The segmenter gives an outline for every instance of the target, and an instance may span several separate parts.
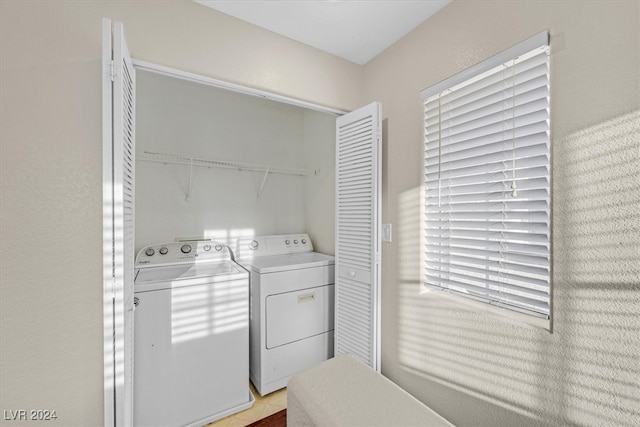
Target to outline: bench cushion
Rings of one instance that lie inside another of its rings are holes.
[[[296,374],[289,380],[287,392],[287,423],[288,427],[307,426],[453,426],[442,417],[385,377],[371,369],[353,355],[342,355]]]

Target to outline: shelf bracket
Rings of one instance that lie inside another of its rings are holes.
[[[190,202],[191,194],[192,179],[193,171],[193,159],[190,159],[189,166],[189,175],[187,191],[186,198],[186,202],[188,203]]]
[[[270,171],[270,166],[267,166],[265,172],[259,191],[257,195],[257,200],[260,200],[261,196],[263,192],[266,181],[268,177],[268,175]]]

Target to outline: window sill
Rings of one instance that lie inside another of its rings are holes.
[[[420,292],[420,297],[433,298],[443,298],[468,307],[472,308],[476,311],[498,316],[505,320],[525,326],[543,329],[552,334],[552,323],[551,319],[545,319],[493,305],[462,296],[451,294],[447,292],[434,289],[430,289],[422,286]]]

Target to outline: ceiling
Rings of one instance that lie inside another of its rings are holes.
[[[263,0],[194,0],[195,2],[290,38],[361,65],[366,63],[427,19],[448,4],[452,0]]]

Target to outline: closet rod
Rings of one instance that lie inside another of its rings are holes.
[[[255,171],[269,173],[275,173],[295,175],[305,176],[312,175],[316,175],[317,171],[310,171],[302,169],[290,169],[274,168],[270,166],[221,160],[202,159],[185,157],[171,154],[167,154],[154,152],[144,151],[143,155],[138,155],[138,160],[170,164],[176,164],[192,166],[212,167],[241,170]]]

